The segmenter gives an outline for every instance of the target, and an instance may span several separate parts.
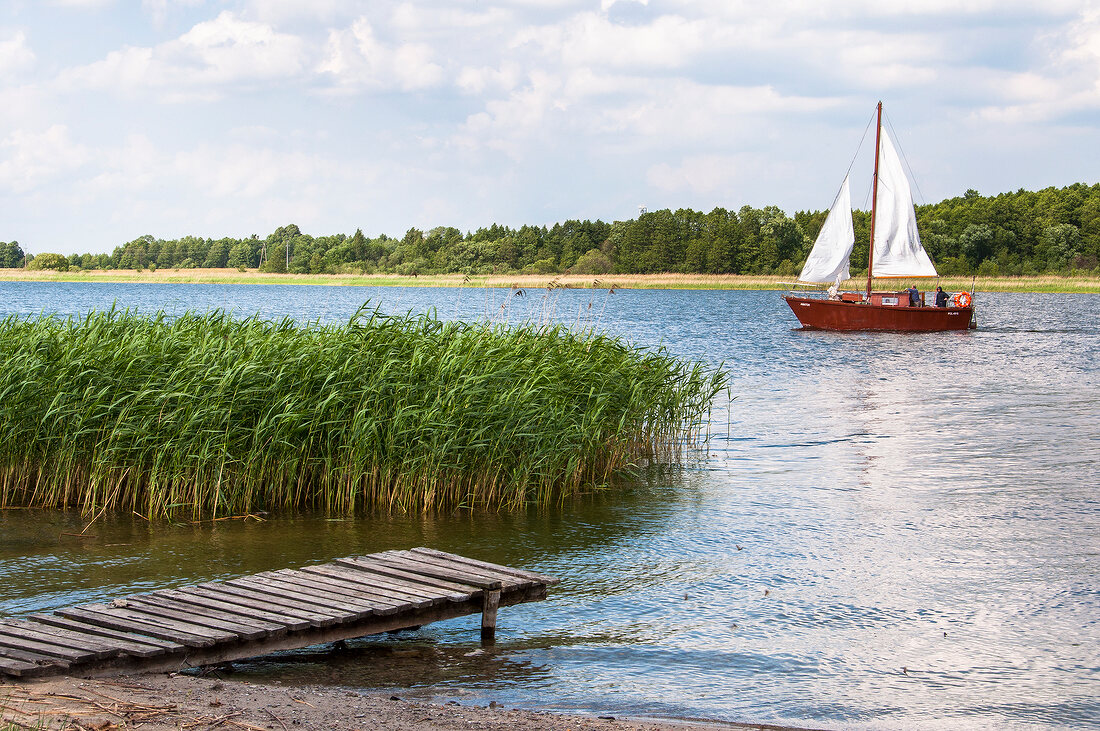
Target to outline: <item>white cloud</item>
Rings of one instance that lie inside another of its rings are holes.
[[[464,34],[473,31],[485,31],[497,34],[506,34],[508,29],[515,26],[516,21],[514,13],[503,7],[492,7],[484,8],[479,5],[476,11],[466,10],[449,3],[443,3],[434,7],[424,3],[403,2],[395,8],[389,19],[389,23],[395,31],[404,36],[410,35],[421,36],[443,33],[452,38],[458,33]]]
[[[557,75],[537,71],[530,74],[529,83],[512,91],[506,99],[486,101],[484,111],[470,115],[455,141],[459,146],[467,148],[485,147],[504,151],[514,158],[522,157],[525,150],[530,148],[530,139],[540,137],[557,125],[550,122],[549,118],[556,112],[563,112],[570,104],[563,94],[563,80]]]
[[[939,38],[923,34],[905,33],[886,34],[879,32],[843,33],[838,37],[829,38],[823,33],[814,33],[812,48],[818,49],[817,61],[826,69],[834,51],[828,44],[835,43],[838,47],[834,61],[838,65],[833,71],[842,75],[849,84],[864,88],[895,88],[927,85],[935,82],[937,78],[936,67],[941,65],[948,54]],[[828,49],[824,54],[819,51],[823,48]]]
[[[87,148],[72,141],[67,127],[57,124],[41,132],[30,132],[23,130],[16,130],[0,143],[0,187],[15,193],[25,193],[47,183],[56,181],[82,166],[90,158]]]
[[[120,93],[153,92],[163,101],[210,100],[220,98],[233,86],[272,83],[292,79],[302,72],[306,62],[304,43],[296,36],[276,32],[271,26],[243,20],[227,10],[212,20],[199,23],[179,38],[154,47],[130,47],[110,53],[104,60],[68,71],[61,75],[61,84],[70,88],[106,89]]]
[[[246,199],[263,197],[276,192],[300,189],[314,180],[332,174],[331,165],[324,160],[302,152],[280,150],[276,148],[236,144],[228,146],[216,145],[201,145],[194,149],[182,150],[174,154],[171,164],[172,171],[180,177],[187,188],[204,191],[204,195],[220,198]]]
[[[1083,9],[1078,16],[1038,40],[1036,44],[1045,51],[1045,62],[1040,66],[1022,71],[1008,72],[988,71],[988,86],[996,92],[998,103],[989,104],[974,111],[974,116],[984,121],[1002,124],[1032,124],[1057,120],[1078,112],[1094,112],[1100,109],[1100,8],[1091,6]]]
[[[49,0],[48,4],[64,7],[81,8],[93,8],[104,7],[113,4],[116,0]]]
[[[26,43],[26,33],[18,30],[7,37],[0,37],[0,78],[8,80],[17,72],[29,67],[35,62],[35,55]]]
[[[145,194],[168,187],[178,190],[187,198],[197,196],[220,200],[248,201],[274,195],[294,195],[324,179],[355,180],[359,182],[370,179],[371,174],[350,163],[330,160],[320,155],[283,149],[282,139],[268,128],[261,127],[239,132],[251,132],[247,141],[224,143],[205,143],[178,149],[165,149],[144,135],[130,135],[121,146],[97,151],[97,164],[103,170],[83,186],[93,195],[104,196],[123,191],[132,194]]]
[[[650,0],[601,0],[601,10],[606,12],[618,3],[629,2],[636,2],[641,5],[648,6]]]
[[[369,0],[247,0],[246,4],[248,16],[275,25],[311,23],[336,24],[344,19],[357,17],[365,8],[375,5]]]
[[[216,237],[264,232],[293,221],[306,226],[331,214],[335,207],[350,207],[377,189],[382,178],[390,185],[399,175],[384,162],[377,164],[285,148],[285,137],[262,127],[257,135],[248,136],[249,130],[239,129],[243,141],[202,143],[177,147],[169,143],[159,143],[142,134],[129,135],[117,145],[87,151],[82,168],[68,171],[71,183],[62,197],[51,190],[49,196],[35,195],[34,204],[44,210],[63,204],[72,220],[69,226],[80,227],[83,220],[106,217],[115,236],[111,247],[145,232],[167,237],[191,234]],[[22,147],[40,148],[41,140],[26,140]],[[5,183],[9,172],[0,163],[0,186]],[[335,233],[322,223],[320,233]],[[40,237],[24,236],[30,242],[37,242]],[[48,180],[58,180],[57,170]]]
[[[764,5],[754,0],[666,0],[665,7],[679,7],[706,17],[715,17],[733,20],[767,16],[796,24],[817,25],[824,20],[850,26],[852,21],[864,22],[875,19],[892,18],[924,18],[949,20],[976,16],[994,16],[1001,18],[1017,15],[1035,16],[1044,15],[1060,16],[1079,10],[1082,0],[1047,0],[1041,4],[1030,0],[893,0],[886,2],[879,0],[844,0],[824,3],[819,0],[774,0]]]
[[[572,66],[603,66],[615,68],[654,69],[678,68],[709,48],[712,34],[705,19],[689,20],[683,17],[670,15],[660,16],[648,25],[624,26],[611,23],[606,16],[595,13],[585,13],[574,17],[561,28],[557,46],[563,63]],[[556,34],[548,34],[549,39]]]
[[[699,209],[736,204],[746,190],[758,205],[817,207],[822,189],[835,184],[836,169],[815,172],[819,158],[838,159],[827,140],[858,132],[878,97],[908,126],[913,149],[946,145],[963,181],[942,186],[949,195],[981,183],[972,172],[992,169],[978,154],[995,140],[1041,139],[1031,160],[1017,145],[999,169],[1019,169],[1010,187],[1028,186],[1024,168],[1045,171],[1044,185],[1089,167],[1081,150],[1100,146],[1094,121],[1100,106],[1100,9],[1093,0],[945,0],[774,0],[599,0],[143,0],[139,4],[87,0],[44,12],[29,2],[17,28],[0,32],[0,185],[9,195],[13,220],[39,206],[38,228],[74,226],[49,215],[59,203],[83,206],[88,230],[103,230],[108,250],[137,225],[166,236],[202,221],[211,235],[256,230],[307,215],[323,234],[360,225],[389,233],[439,223],[475,228],[493,221],[546,222],[574,216],[623,216],[623,202],[670,200]],[[52,34],[49,19],[63,13],[73,22],[111,17],[111,32],[69,42]],[[121,223],[98,222],[113,210]]]
[[[170,12],[176,9],[198,7],[204,4],[205,0],[141,0],[142,7],[152,20],[154,25],[159,28],[163,26]]]
[[[646,172],[647,181],[660,190],[665,191],[689,190],[695,193],[712,194],[724,191],[743,176],[742,166],[742,158],[737,156],[709,155],[705,156],[691,156],[685,159],[677,166],[663,163],[652,166]]]
[[[0,116],[0,139],[19,130],[34,129],[43,129],[60,122],[55,107],[55,99],[43,90],[42,85],[25,84],[6,86],[0,85],[0,108],[3,112]]]
[[[336,88],[351,92],[367,89],[385,89],[396,88],[408,91],[429,88],[441,84],[444,75],[442,67],[433,61],[431,47],[421,43],[387,44],[377,39],[369,21],[365,18],[358,18],[349,29],[330,31],[325,58],[317,67],[318,72],[331,75]]]
[[[99,172],[83,183],[81,187],[91,199],[110,198],[123,193],[140,193],[155,188],[169,161],[144,134],[131,134],[120,145],[112,149],[102,149],[98,151],[99,158],[98,163]]]
[[[268,25],[244,21],[227,11],[222,13],[214,20],[198,24],[179,39],[179,47],[170,50],[180,53],[180,58],[191,58],[214,82],[219,82],[258,78],[280,78],[295,75],[302,67],[303,43],[293,35],[277,33]]]
[[[776,114],[811,115],[837,105],[835,100],[784,95],[771,87],[712,86],[681,79],[651,81],[625,76],[598,76],[582,70],[565,77],[543,72],[533,73],[529,84],[515,90],[505,99],[486,102],[485,110],[469,117],[459,137],[463,146],[504,150],[517,159],[534,150],[532,140],[561,141],[568,147],[571,138],[591,140],[598,137],[604,147],[679,147],[698,144],[720,146],[744,141],[737,135],[757,132],[763,125],[759,122]]]
[[[1060,66],[1066,69],[1068,74],[1077,80],[1081,93],[1091,100],[1091,105],[1096,105],[1100,100],[1100,7],[1094,6],[1083,11],[1079,20],[1071,24],[1067,32],[1067,43],[1058,60]]]
[[[838,100],[786,95],[771,87],[715,87],[682,80],[656,86],[647,99],[633,99],[627,104],[601,116],[608,126],[617,125],[617,136],[633,147],[667,152],[681,150],[706,149],[711,153],[772,145],[779,120],[786,126],[798,119],[809,120],[838,105]]]
[[[466,67],[461,70],[456,79],[456,85],[465,93],[479,96],[489,92],[506,92],[515,88],[521,79],[521,70],[518,64],[511,62],[506,62],[500,68],[482,67]]]
[[[730,155],[714,154],[686,156],[678,164],[660,163],[649,167],[646,171],[646,179],[655,189],[668,193],[685,193],[692,197],[700,197],[713,200],[737,200],[736,191],[750,190],[754,181],[773,174],[777,168],[792,176],[798,176],[797,165],[777,159],[768,154],[750,151]]]

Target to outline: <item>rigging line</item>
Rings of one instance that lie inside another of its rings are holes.
[[[861,210],[868,211],[874,183],[873,178],[867,185],[865,194],[863,198],[863,206]]]
[[[846,172],[846,176],[850,174],[860,150],[861,150],[863,142],[866,139],[867,133],[874,121],[875,117],[875,113],[872,113],[864,130],[863,134],[847,170]]]
[[[849,177],[857,157],[862,147],[863,142],[866,138],[867,134],[875,119],[875,114],[872,113],[865,128],[853,157],[845,174],[845,178]],[[843,186],[843,181],[841,186],[837,191],[834,197],[832,205],[834,205],[839,197]],[[863,203],[866,204],[870,194],[869,191]]]
[[[909,178],[916,188],[922,204],[926,201],[917,181],[916,177],[906,156],[897,133],[888,114],[884,114],[888,126],[900,154],[901,158],[909,172]]]

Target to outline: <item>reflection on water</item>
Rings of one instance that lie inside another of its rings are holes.
[[[37,313],[43,301],[64,312],[121,304],[151,309],[218,308],[308,319],[346,319],[367,297],[392,313],[436,307],[442,317],[546,318],[592,323],[643,344],[730,367],[734,402],[716,404],[708,449],[680,469],[651,474],[637,486],[538,513],[368,516],[337,520],[318,515],[268,516],[270,520],[171,525],[102,516],[84,534],[81,516],[35,511],[0,511],[0,614],[20,614],[177,583],[188,583],[393,548],[426,545],[550,573],[563,579],[547,602],[502,610],[495,648],[481,649],[474,617],[359,641],[340,654],[294,653],[237,668],[237,676],[289,683],[320,682],[435,697],[590,712],[786,722],[853,728],[1100,728],[1100,493],[1100,402],[1100,297],[1089,295],[979,295],[977,331],[918,335],[802,333],[777,294],[753,292],[568,292],[507,300],[507,291],[291,287],[33,285],[0,285],[8,308]]]

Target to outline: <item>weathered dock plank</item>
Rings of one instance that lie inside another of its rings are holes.
[[[128,654],[140,657],[151,657],[172,652],[181,652],[186,649],[183,645],[153,637],[116,630],[63,617],[59,615],[35,614],[27,618],[33,622],[71,631],[77,634],[93,637],[109,638],[113,646],[119,647]]]
[[[417,596],[393,590],[389,590],[362,583],[356,583],[342,577],[318,571],[310,571],[310,566],[300,571],[298,580],[318,586],[324,590],[365,600],[402,609],[410,606],[420,608],[431,605],[437,598],[424,596]]]
[[[379,608],[364,603],[347,601],[334,597],[322,595],[308,587],[293,583],[268,577],[249,577],[225,582],[230,586],[248,589],[287,599],[317,609],[336,610],[338,623],[347,623],[371,616],[380,614]]]
[[[375,560],[371,556],[352,559],[342,559],[335,561],[338,565],[350,567],[371,574],[398,581],[413,589],[427,587],[434,590],[445,589],[451,592],[448,596],[452,597],[457,601],[462,601],[461,597],[469,597],[474,595],[481,587],[469,582],[456,583],[437,576],[409,572],[402,567]]]
[[[4,647],[0,646],[0,656],[45,668],[56,667],[64,670],[69,668],[70,664],[67,660],[37,653],[27,650]]]
[[[478,590],[471,586],[447,586],[433,582],[422,576],[420,581],[414,581],[395,572],[382,573],[363,565],[342,564],[337,562],[335,567],[324,567],[326,571],[337,570],[356,577],[352,580],[372,583],[414,596],[425,597],[440,601],[465,601],[473,597]]]
[[[211,583],[179,589],[180,593],[217,597],[226,602],[245,607],[252,607],[275,614],[281,614],[307,621],[309,625],[316,628],[327,627],[337,624],[338,615],[311,611],[288,600],[283,602],[277,595],[256,592],[231,586]]]
[[[387,592],[373,590],[366,586],[358,587],[333,578],[301,571],[281,570],[272,574],[275,578],[308,587],[312,590],[328,593],[353,602],[365,602],[369,605],[385,608],[392,607],[394,611],[409,607],[410,601]]]
[[[55,644],[42,642],[25,637],[17,637],[0,634],[0,646],[6,651],[11,650],[31,652],[39,656],[50,658],[59,658],[75,662],[85,661],[96,658],[96,653],[87,651],[66,648]]]
[[[476,567],[457,567],[452,563],[444,561],[434,557],[411,554],[402,555],[395,552],[385,552],[382,556],[390,562],[408,567],[414,570],[431,570],[433,574],[442,577],[461,576],[466,583],[476,579],[483,588],[493,588],[494,586],[516,588],[533,583],[531,581],[489,571]]]
[[[336,565],[335,564],[303,567],[302,572],[328,577],[345,582],[350,585],[372,587],[374,591],[382,592],[396,598],[403,598],[420,608],[448,601],[448,597],[427,590],[422,586],[416,586],[389,579],[380,575],[370,577],[364,572]],[[463,599],[469,599],[471,595],[465,595]]]
[[[469,585],[482,589],[499,589],[503,587],[502,579],[486,576],[474,571],[461,572],[455,571],[449,567],[436,565],[427,561],[412,561],[405,558],[384,553],[378,555],[375,560],[381,564],[399,569],[422,576],[458,585]]]
[[[128,605],[147,614],[171,620],[188,622],[206,629],[221,630],[244,639],[259,639],[281,630],[285,633],[285,628],[274,625],[259,625],[239,617],[231,618],[226,615],[214,616],[210,611],[196,610],[186,606],[180,608],[169,600],[152,596],[147,598],[133,597],[127,599]]]
[[[92,604],[81,607],[59,609],[54,612],[63,617],[80,620],[87,623],[102,626],[107,628],[147,635],[156,638],[178,642],[187,647],[198,648],[212,646],[217,639],[205,633],[196,633],[192,626],[185,631],[178,627],[155,621],[150,618],[136,616],[99,604]]]
[[[468,566],[475,568],[484,569],[501,574],[526,579],[533,582],[549,586],[559,584],[559,579],[538,573],[482,561],[454,554],[447,553],[424,547],[409,549],[408,553],[431,556],[445,560],[459,567]]]
[[[280,635],[290,631],[296,631],[311,626],[308,621],[285,615],[264,611],[254,607],[245,607],[201,595],[183,591],[165,590],[156,593],[158,603],[184,611],[188,611],[201,615],[241,622],[262,629],[269,635]]]
[[[0,620],[0,636],[10,637],[16,642],[23,638],[31,640],[89,652],[97,659],[108,657],[119,654],[120,650],[98,642],[91,638],[68,634],[53,628],[12,620]],[[16,643],[15,647],[22,646]]]
[[[350,607],[367,607],[372,614],[391,614],[409,606],[407,602],[381,595],[371,595],[365,592],[358,592],[311,576],[305,573],[284,570],[256,575],[261,578],[269,578],[281,585],[290,586],[309,596],[316,597],[332,597]]]
[[[11,676],[28,678],[50,673],[52,668],[32,663],[9,658],[0,653],[0,672]]]
[[[277,570],[220,581],[161,590],[32,615],[24,620],[0,618],[0,674],[21,678],[62,672],[85,676],[138,671],[173,670],[228,661],[412,627],[470,614],[481,614],[483,640],[492,640],[499,607],[545,599],[548,587],[559,582],[549,576],[421,547],[339,559],[326,564]]]

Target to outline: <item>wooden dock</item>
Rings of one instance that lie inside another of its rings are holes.
[[[339,559],[322,565],[265,572],[235,579],[133,595],[103,603],[60,609],[19,620],[0,618],[0,674],[24,678],[53,674],[66,674],[84,677],[142,671],[168,671],[219,663],[422,625],[431,622],[478,613],[482,614],[482,641],[492,641],[498,607],[542,600],[555,578],[424,548]]]

